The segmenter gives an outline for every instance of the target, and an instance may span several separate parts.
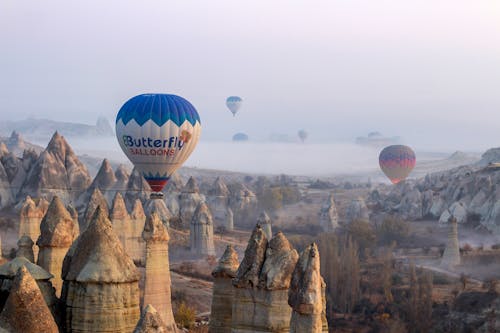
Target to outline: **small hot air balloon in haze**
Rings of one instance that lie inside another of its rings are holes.
[[[308,133],[304,130],[303,129],[298,131],[298,136],[303,143],[307,138],[308,136]]]
[[[232,112],[233,116],[235,116],[241,106],[243,101],[241,97],[237,96],[229,96],[226,100],[226,105],[231,112]]]
[[[415,166],[416,162],[416,157],[414,151],[410,147],[402,145],[393,145],[385,147],[380,153],[379,158],[379,163],[380,167],[386,176],[390,179],[393,184],[396,184],[407,178]]]
[[[129,99],[120,109],[116,118],[116,133],[120,146],[125,154],[147,181],[154,192],[159,192],[163,189],[170,177],[188,158],[198,143],[201,130],[200,118],[196,110],[190,102],[179,96],[167,94],[142,94]]]

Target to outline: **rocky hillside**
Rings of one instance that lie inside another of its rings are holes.
[[[500,147],[486,151],[479,162],[445,171],[431,173],[415,181],[407,181],[394,186],[381,186],[372,192],[369,199],[369,204],[376,210],[397,213],[408,220],[432,219],[439,220],[440,223],[446,223],[451,216],[457,218],[458,222],[471,224],[475,227],[486,229],[496,234],[500,233],[500,186],[500,163]]]

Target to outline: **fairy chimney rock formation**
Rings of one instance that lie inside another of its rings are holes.
[[[369,221],[369,211],[363,198],[361,197],[357,197],[359,198],[353,200],[347,208],[346,215],[346,219],[348,223],[357,220]]]
[[[457,223],[457,219],[453,217],[449,217],[449,229],[447,245],[443,254],[441,261],[441,265],[446,268],[453,269],[455,266],[460,265],[460,256],[459,247]]]
[[[140,319],[136,327],[132,333],[165,333],[169,332],[166,327],[160,315],[152,305],[148,304],[143,311]]]
[[[98,207],[87,229],[83,232],[70,249],[64,261],[62,276],[64,280],[61,299],[66,309],[65,314],[66,329],[70,332],[132,332],[135,327],[140,316],[138,283],[140,275],[131,258],[127,255],[115,233],[104,209]]]
[[[37,240],[40,234],[40,224],[43,217],[44,216],[44,212],[42,208],[37,206],[30,196],[26,196],[26,197],[20,211],[19,234],[19,238],[26,235],[33,240]],[[38,253],[38,248],[36,248],[34,252]]]
[[[5,297],[7,297],[17,273],[21,267],[26,268],[37,284],[50,311],[56,316],[58,312],[57,305],[57,300],[54,289],[50,280],[53,276],[48,272],[39,266],[32,263],[24,257],[16,257],[16,258],[0,266],[0,284],[2,293],[0,293],[0,308],[5,302]]]
[[[145,225],[146,218],[141,201],[137,198],[134,203],[133,209],[130,214],[131,224],[132,229],[127,241],[128,247],[127,249],[129,254],[132,258],[134,262],[144,263],[145,259],[145,243],[142,237],[142,233]]]
[[[257,221],[257,225],[258,223],[262,228],[268,240],[270,240],[272,237],[272,226],[270,217],[269,217],[265,211],[263,211],[260,215]]]
[[[233,289],[231,280],[236,276],[236,272],[239,264],[238,255],[232,245],[228,245],[212,274],[214,278],[210,322],[210,332],[215,333],[231,333],[232,317]]]
[[[320,259],[317,246],[313,243],[302,252],[293,272],[290,288],[288,294],[288,303],[293,309],[290,324],[290,333],[315,333],[328,332],[328,327],[326,322],[325,309],[326,304],[323,292],[325,285],[320,273]]]
[[[212,213],[215,227],[223,226],[227,230],[233,230],[233,222],[228,220],[229,200],[229,196],[230,192],[226,185],[220,177],[217,177],[211,189],[209,190],[207,202]],[[232,216],[232,210],[231,213]]]
[[[172,214],[171,213],[167,207],[165,201],[160,199],[156,199],[154,200],[150,200],[146,203],[145,208],[146,215],[151,215],[152,213],[156,213],[164,225],[168,228],[170,225],[170,219],[172,218]]]
[[[58,333],[59,330],[49,309],[37,284],[25,266],[19,268],[13,281],[8,298],[0,315],[0,327],[4,328],[7,332],[18,333],[37,333],[41,332],[48,333]]]
[[[268,242],[263,230],[258,224],[252,234],[244,258],[239,267],[236,276],[233,280],[233,289],[232,332],[237,333],[262,332],[289,332],[291,309],[288,305],[288,290],[294,268],[298,259],[298,254],[291,246],[285,236],[280,232]]]
[[[91,196],[87,204],[83,218],[80,222],[81,222],[80,227],[80,232],[84,232],[87,226],[93,217],[97,207],[101,207],[101,209],[106,216],[109,216],[109,211],[108,204],[105,198],[102,193],[98,188],[94,188]]]
[[[198,256],[204,256],[215,255],[214,241],[213,236],[213,223],[211,214],[206,202],[201,202],[198,206],[192,218],[190,228],[190,248],[192,253]]]
[[[324,232],[333,232],[338,226],[338,215],[336,206],[334,200],[333,194],[330,194],[327,200],[323,204],[321,208],[319,216],[319,220],[320,226]]]
[[[180,217],[182,222],[185,226],[192,221],[193,216],[196,210],[200,203],[204,201],[204,197],[199,193],[199,189],[194,178],[190,177],[188,181],[182,190],[179,196],[179,201]]]
[[[129,248],[128,239],[132,232],[132,225],[131,220],[126,207],[125,202],[122,195],[118,191],[112,201],[112,206],[110,212],[110,218],[113,228],[121,243],[125,251],[129,254]]]
[[[33,263],[35,262],[34,258],[34,254],[33,247],[34,243],[32,239],[28,236],[24,235],[18,240],[17,245],[18,248],[16,253],[16,257],[23,257]]]
[[[166,228],[156,213],[152,213],[146,220],[142,236],[146,243],[145,279],[144,286],[144,295],[143,304],[151,304],[156,308],[166,328],[165,332],[176,332],[176,326],[173,314],[171,302],[171,281],[169,267],[168,246],[169,236]]]
[[[52,283],[56,291],[56,295],[60,297],[62,285],[62,280],[61,276],[63,260],[68,250],[73,242],[78,236],[78,227],[73,218],[64,206],[61,200],[55,195],[41,223],[41,234],[37,241],[39,249],[37,264],[54,276]]]

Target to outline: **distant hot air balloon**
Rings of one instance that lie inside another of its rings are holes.
[[[298,131],[298,136],[303,143],[307,138],[308,136],[308,133],[304,130],[303,129]]]
[[[118,112],[116,120],[116,134],[120,145],[125,154],[147,181],[154,192],[160,192],[166,184],[172,174],[186,161],[198,142],[201,130],[200,118],[196,110],[190,102],[179,96],[167,94],[142,94],[129,99]]]
[[[232,112],[233,116],[235,116],[241,106],[243,101],[241,97],[237,96],[229,96],[226,100],[226,105],[231,112]]]
[[[392,145],[386,147],[380,152],[379,159],[379,165],[386,176],[390,179],[394,185],[407,178],[415,166],[416,162],[416,157],[414,151],[410,147],[402,145]]]

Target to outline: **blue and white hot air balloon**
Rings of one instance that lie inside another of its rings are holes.
[[[166,184],[171,176],[188,158],[198,143],[201,130],[200,118],[196,110],[190,102],[179,96],[168,94],[142,94],[129,99],[118,112],[116,120],[116,134],[120,145],[125,154],[147,181],[154,192],[160,192]]]
[[[241,106],[243,101],[241,97],[237,96],[229,96],[226,100],[226,105],[232,113],[234,117],[236,113],[237,113]]]

